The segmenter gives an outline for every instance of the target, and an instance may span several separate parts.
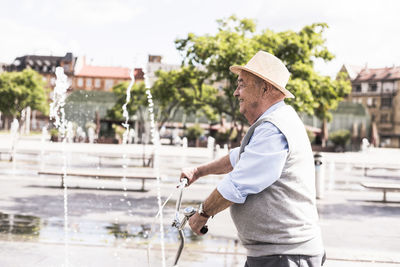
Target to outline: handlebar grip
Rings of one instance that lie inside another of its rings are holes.
[[[206,234],[208,231],[208,226],[203,226],[201,230],[199,231],[203,234]]]
[[[185,182],[185,186],[189,184],[189,178],[185,177],[184,176],[181,180],[182,183],[185,179],[186,181]]]

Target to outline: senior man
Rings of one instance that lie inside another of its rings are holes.
[[[190,185],[200,177],[211,174],[227,174],[211,194],[200,206],[198,213],[191,217],[189,223],[194,233],[201,235],[200,230],[207,222],[210,217],[229,207],[233,221],[238,231],[238,236],[247,251],[247,260],[244,267],[322,266],[325,256],[318,221],[315,197],[315,175],[312,151],[304,125],[293,108],[284,103],[284,97],[294,97],[285,87],[289,78],[289,72],[280,59],[264,51],[260,51],[244,66],[231,66],[229,70],[238,75],[238,84],[233,94],[239,101],[240,110],[251,126],[242,141],[241,146],[232,150],[229,155],[201,166],[182,169],[181,178],[187,177]]]

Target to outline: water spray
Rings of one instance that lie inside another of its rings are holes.
[[[56,67],[56,85],[53,91],[52,101],[53,101],[50,105],[50,119],[54,119],[54,126],[58,129],[60,136],[62,140],[63,162],[63,168],[62,185],[64,189],[64,233],[65,255],[65,267],[68,267],[69,264],[68,259],[68,241],[69,237],[68,224],[68,202],[67,179],[67,162],[65,152],[65,148],[66,138],[68,123],[65,117],[64,104],[65,106],[66,94],[67,90],[70,86],[68,81],[68,77],[64,73],[64,69],[61,67]]]
[[[163,215],[162,211],[161,188],[160,190],[161,183],[161,179],[159,171],[159,165],[158,153],[160,146],[160,140],[154,114],[154,105],[151,92],[148,77],[145,68],[143,68],[145,85],[147,98],[148,102],[148,109],[150,116],[151,136],[154,147],[154,169],[156,173],[157,197],[157,201],[160,213],[158,214],[159,216],[160,233],[161,237],[160,238],[161,251],[162,263],[162,267],[166,267],[165,252],[165,243],[164,239],[165,233],[164,234]]]

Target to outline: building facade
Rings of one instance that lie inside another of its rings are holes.
[[[57,66],[63,67],[64,72],[67,76],[71,85],[73,80],[74,70],[77,59],[72,53],[68,52],[65,56],[53,56],[31,55],[27,55],[20,57],[15,58],[15,60],[9,65],[4,66],[4,71],[22,71],[27,68],[30,68],[36,71],[42,75],[44,80],[46,81],[49,88],[54,88],[56,79],[55,70]]]
[[[146,73],[148,82],[150,87],[152,87],[155,81],[157,80],[156,73],[158,70],[162,70],[168,72],[173,70],[177,70],[181,67],[180,65],[172,64],[162,63],[162,56],[158,55],[149,55],[148,57],[147,68]]]
[[[66,56],[53,56],[31,55],[27,55],[15,58],[11,64],[0,65],[0,71],[22,71],[27,68],[31,68],[39,73],[47,83],[50,93],[51,99],[55,85],[56,79],[55,71],[58,66],[63,67],[65,75],[67,75],[70,86],[68,90],[68,94],[78,90],[110,92],[113,86],[121,82],[127,81],[131,81],[130,72],[130,68],[109,66],[96,66],[86,64],[85,57],[74,57],[72,53],[66,53]],[[49,121],[48,117],[33,109],[30,128],[34,130],[39,130],[47,125]],[[134,74],[135,82],[139,82],[144,81],[144,74],[141,68],[134,68]],[[0,128],[8,129],[12,118],[6,118],[0,114]]]
[[[347,100],[356,103],[361,103],[367,108],[371,118],[371,131],[376,133],[371,135],[376,136],[374,142],[376,146],[400,148],[400,97],[399,93],[400,83],[400,67],[373,68],[359,67],[344,65],[341,70],[347,73],[352,85],[352,91]]]
[[[78,59],[75,69],[74,77],[72,83],[72,88],[75,90],[88,90],[103,91],[110,92],[113,86],[121,82],[127,81],[131,81],[130,74],[130,69],[125,67],[103,66],[98,66],[90,65],[86,64],[85,56]],[[135,82],[140,82],[144,80],[144,74],[141,68],[134,68],[134,74]]]

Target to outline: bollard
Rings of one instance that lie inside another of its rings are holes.
[[[315,179],[316,193],[316,197],[317,199],[321,199],[323,197],[324,193],[324,178],[325,180],[324,173],[324,168],[322,159],[322,155],[318,153],[317,152],[314,156],[315,172]]]

